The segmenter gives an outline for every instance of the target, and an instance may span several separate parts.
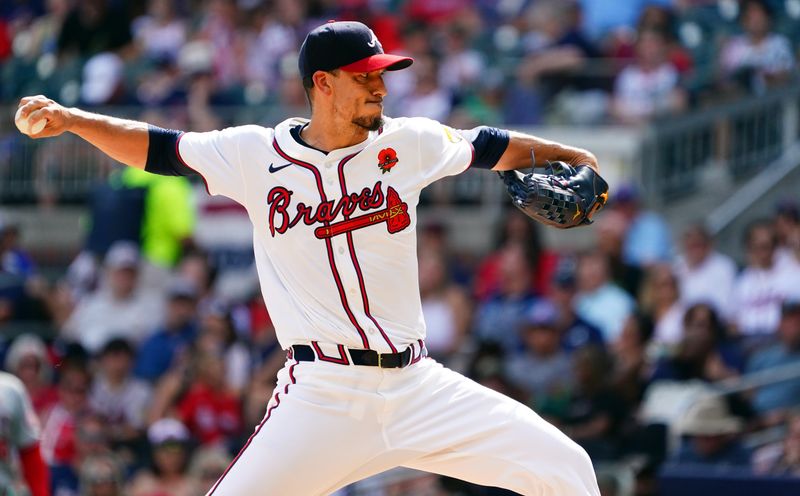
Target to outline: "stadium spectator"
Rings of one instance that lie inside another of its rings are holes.
[[[193,454],[189,467],[189,472],[195,487],[192,496],[198,496],[206,493],[216,482],[225,471],[231,462],[231,458],[226,451],[213,447],[205,448],[201,447]]]
[[[41,447],[44,460],[50,467],[54,494],[60,494],[59,489],[68,494],[78,494],[77,468],[83,456],[97,452],[104,452],[108,449],[102,421],[91,412],[88,396],[91,385],[91,375],[86,365],[78,361],[70,362],[61,369],[58,383],[59,401],[43,420]]]
[[[447,272],[446,262],[443,255],[439,253],[421,251],[419,255],[419,277],[422,309],[426,324],[426,346],[430,354],[438,360],[445,360],[463,345],[468,333],[471,314],[470,302],[462,287],[451,284]]]
[[[800,415],[795,413],[789,417],[786,423],[786,434],[781,440],[759,448],[753,455],[753,471],[757,474],[796,477],[800,477]]]
[[[560,337],[557,327],[557,311],[551,302],[543,299],[533,305],[524,317],[519,331],[524,343],[524,350],[508,358],[505,375],[516,388],[525,394],[527,402],[543,415],[549,414],[552,409],[562,408],[573,382],[572,371],[572,362],[569,355],[560,347]]]
[[[67,15],[61,28],[58,40],[58,51],[61,56],[85,58],[105,51],[123,51],[128,48],[132,40],[130,30],[130,20],[123,10],[104,0],[79,0]]]
[[[492,297],[478,305],[473,324],[474,337],[479,341],[487,342],[492,341],[500,344],[505,352],[512,354],[521,348],[518,330],[524,316],[529,309],[538,299],[531,288],[531,268],[525,255],[525,248],[518,244],[513,244],[503,248],[500,255],[499,264],[499,287]]]
[[[15,338],[8,350],[5,360],[5,369],[19,378],[22,382],[31,401],[34,410],[40,418],[44,418],[45,414],[58,402],[58,391],[52,384],[53,376],[53,368],[48,355],[48,350],[42,339],[33,334],[23,334]]]
[[[473,283],[475,296],[480,302],[494,295],[499,286],[501,261],[506,248],[517,245],[523,249],[527,263],[531,268],[531,282],[533,289],[536,293],[544,294],[556,268],[558,260],[557,256],[544,250],[539,227],[526,216],[516,209],[509,209],[498,227],[494,237],[493,251],[482,259],[475,272],[475,279]]]
[[[631,295],[638,295],[644,273],[643,269],[636,265],[627,261],[624,255],[625,241],[629,225],[628,219],[622,212],[608,209],[596,222],[596,239],[595,244],[599,252],[605,254],[609,261],[612,281]]]
[[[654,211],[645,209],[640,198],[640,193],[634,185],[624,185],[617,190],[613,200],[612,210],[621,214],[626,221],[627,227],[623,248],[623,261],[627,264],[644,269],[651,264],[671,261],[673,254],[672,238],[669,228],[661,215]]]
[[[152,496],[166,494],[173,496],[194,496],[194,486],[193,481],[188,472],[188,466],[190,454],[189,448],[190,434],[186,426],[178,420],[171,418],[164,418],[153,423],[148,429],[147,436],[152,451],[152,466],[142,470],[133,477],[127,489],[127,493],[131,496]]]
[[[518,75],[521,82],[528,85],[537,85],[545,102],[551,100],[560,89],[567,88],[582,90],[593,86],[593,81],[582,78],[579,72],[590,58],[597,57],[599,53],[593,44],[585,37],[578,24],[580,18],[578,4],[573,1],[548,1],[534,3],[528,10],[524,20],[531,30],[523,37],[522,44],[526,53],[520,64]]]
[[[620,73],[615,83],[612,107],[612,115],[619,122],[625,124],[639,124],[658,115],[679,112],[686,107],[686,96],[679,84],[678,70],[667,60],[668,48],[666,35],[662,32],[649,29],[638,33],[635,62]]]
[[[619,337],[611,346],[611,353],[614,360],[614,367],[612,383],[614,388],[627,403],[633,409],[641,402],[650,371],[650,364],[647,354],[648,345],[653,334],[653,320],[641,313],[636,313],[631,315],[626,319]]]
[[[777,331],[779,342],[754,354],[748,365],[748,372],[766,372],[774,368],[793,365],[800,366],[800,301],[789,301],[782,305],[780,321]],[[764,385],[757,389],[753,397],[752,403],[755,410],[763,416],[768,424],[773,424],[783,419],[789,409],[800,405],[800,380],[796,378]]]
[[[606,345],[601,331],[595,326],[587,322],[576,314],[574,303],[577,290],[575,276],[570,269],[558,269],[553,279],[549,294],[549,298],[556,308],[557,316],[556,326],[559,331],[562,349],[569,354],[576,350],[590,345],[602,347]]]
[[[680,433],[688,438],[688,443],[683,443],[671,462],[680,465],[713,465],[716,469],[725,468],[734,469],[738,475],[749,471],[751,452],[741,444],[741,434],[744,424],[741,418],[732,415],[724,398],[713,396],[709,396],[692,403],[680,423]]]
[[[184,44],[187,38],[187,27],[185,21],[177,15],[175,4],[169,0],[148,0],[147,5],[147,10],[146,14],[134,19],[131,25],[134,39],[146,58],[152,61],[173,60],[177,58],[180,49]]]
[[[111,52],[101,52],[88,59],[83,68],[83,79],[80,90],[81,104],[88,107],[107,105],[123,105],[129,102],[124,73],[124,63],[121,57]]]
[[[208,305],[201,315],[201,327],[197,341],[198,348],[206,352],[212,353],[223,358],[225,367],[225,381],[229,390],[238,397],[243,393],[248,383],[251,372],[251,360],[250,351],[244,343],[240,340],[234,327],[233,317],[231,309],[222,302],[216,301]]]
[[[191,282],[180,279],[175,279],[171,283],[167,293],[167,307],[163,326],[155,331],[139,348],[134,372],[137,377],[154,382],[171,367],[177,355],[186,352],[197,336],[197,290]]]
[[[713,305],[718,312],[722,312],[727,309],[730,296],[729,291],[733,287],[737,270],[733,261],[728,257],[714,250],[713,242],[710,234],[702,224],[695,224],[685,230],[683,236],[683,252],[678,258],[675,264],[675,271],[679,281],[681,299],[686,306],[698,303],[708,303]]]
[[[608,259],[603,254],[596,252],[587,252],[580,256],[577,269],[577,285],[578,291],[575,301],[575,309],[578,316],[601,331],[605,342],[614,342],[621,331],[624,320],[633,312],[635,305],[633,298],[610,280]]]
[[[28,491],[31,496],[46,496],[50,494],[49,474],[41,456],[39,441],[40,437],[40,425],[22,383],[11,374],[0,372],[0,440],[0,489],[9,494],[15,494],[17,490]],[[16,467],[21,467],[21,473],[16,472]]]
[[[745,366],[745,358],[739,346],[727,336],[725,328],[713,308],[705,304],[695,304],[687,309],[684,315],[682,337],[672,352],[658,360],[650,378],[651,382],[662,380],[684,381],[697,380],[713,382],[739,375]]]
[[[771,5],[766,0],[743,0],[740,9],[740,23],[744,33],[729,40],[722,49],[721,57],[722,83],[724,88],[733,85],[754,92],[763,93],[768,87],[783,84],[789,81],[791,73],[795,66],[795,58],[789,41],[782,35],[772,32],[772,23],[774,16]]]
[[[111,454],[95,455],[86,458],[80,466],[79,473],[79,480],[81,491],[81,496],[123,496],[123,469],[119,461]]]
[[[775,227],[778,246],[776,250],[776,264],[781,265],[786,264],[790,271],[800,269],[800,207],[796,202],[786,200],[782,202],[777,206],[775,218]]]
[[[467,29],[457,23],[446,30],[444,39],[442,59],[439,65],[438,76],[438,87],[453,95],[462,95],[469,92],[478,82],[485,73],[486,65],[482,54],[470,46],[471,42],[470,35]]]
[[[116,338],[108,342],[100,352],[98,366],[94,378],[90,395],[90,403],[93,411],[104,418],[111,442],[124,443],[134,441],[144,432],[146,411],[149,405],[151,393],[150,387],[143,381],[133,378],[131,374],[135,350],[125,339]]]
[[[671,348],[679,342],[682,336],[685,307],[680,298],[678,282],[670,266],[665,264],[660,264],[649,267],[639,297],[641,310],[649,314],[653,320],[655,325],[653,340],[654,344]]]
[[[440,121],[447,121],[452,107],[452,97],[450,93],[438,86],[435,61],[429,57],[415,59],[414,65],[417,66],[415,70],[416,80],[414,88],[406,95],[397,102],[397,109],[401,116],[414,116],[425,117]]]
[[[611,367],[610,358],[603,349],[592,347],[588,347],[577,351],[574,355],[573,370],[576,383],[564,412],[562,416],[556,418],[556,423],[560,425],[565,433],[584,448],[593,460],[602,460],[613,459],[620,449],[622,430],[629,414],[624,400],[611,386],[611,377],[608,373]]]
[[[789,267],[782,267],[776,264],[775,253],[777,246],[776,234],[772,222],[760,221],[750,225],[746,231],[744,240],[746,246],[748,263],[735,282],[728,310],[729,318],[737,333],[746,339],[748,348],[758,346],[773,339],[780,317],[782,300],[800,297],[800,287],[797,283],[800,278],[800,271]]]
[[[212,353],[198,351],[192,358],[190,366],[191,376],[187,391],[177,399],[176,411],[199,444],[225,447],[239,433],[242,426],[241,410],[238,397],[232,393],[225,380],[224,371],[224,363],[220,357]]]
[[[138,283],[140,263],[138,250],[131,242],[116,242],[109,250],[104,261],[105,277],[104,284],[95,292],[81,300],[63,327],[61,337],[68,341],[77,342],[92,353],[97,353],[113,337],[122,337],[134,343],[139,343],[151,333],[162,320],[162,303],[158,297],[151,292],[141,290]]]

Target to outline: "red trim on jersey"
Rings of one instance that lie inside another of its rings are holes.
[[[334,363],[344,365],[349,365],[349,362],[344,346],[340,344],[337,346],[340,356],[339,358],[326,356],[322,351],[318,345],[318,342],[312,341],[311,343],[316,353],[318,358],[322,361]]]
[[[325,239],[329,264],[335,281],[342,305],[350,321],[356,329],[361,338],[363,346],[367,349],[371,349],[366,334],[357,321],[348,304],[347,299],[334,259],[331,239]],[[311,164],[295,159],[284,152],[280,147],[276,139],[273,139],[273,146],[278,154],[288,161],[301,166],[311,171],[314,175],[318,191],[323,202],[327,201],[319,171]],[[329,227],[329,222],[323,222],[324,227]]]
[[[201,177],[204,184],[206,190],[209,195],[211,195],[208,183],[202,173],[197,170],[188,164],[182,157],[179,150],[179,145],[181,140],[185,133],[181,133],[176,141],[175,150],[177,157],[182,164],[192,170]]]
[[[268,409],[264,418],[257,427],[252,435],[248,439],[235,458],[230,463],[226,469],[211,489],[207,495],[210,496],[214,493],[223,480],[246,450],[254,439],[259,433],[271,416],[272,412],[280,405],[280,392],[275,392],[275,404]],[[292,371],[298,362],[296,362],[289,367],[290,384],[289,382],[284,389],[284,395],[288,394],[289,385],[297,384]]]
[[[365,283],[361,269],[357,259],[354,247],[352,232],[348,230],[346,237],[350,254],[359,284],[365,313],[367,316],[379,330],[384,339],[388,344],[393,353],[397,353],[397,350],[383,329],[377,321],[372,315],[370,311]],[[343,198],[348,195],[344,175],[344,165],[352,159],[357,153],[346,157],[339,162],[338,168],[338,172],[342,194]],[[344,214],[345,221],[349,219],[349,215]]]

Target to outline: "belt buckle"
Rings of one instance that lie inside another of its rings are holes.
[[[382,355],[380,352],[376,352],[377,356],[377,365],[379,368],[383,368],[382,365]]]

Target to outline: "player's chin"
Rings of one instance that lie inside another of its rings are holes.
[[[353,119],[353,123],[358,126],[362,128],[366,129],[370,131],[376,131],[381,128],[384,122],[384,118],[382,114],[382,107],[375,115],[366,115],[357,117]]]

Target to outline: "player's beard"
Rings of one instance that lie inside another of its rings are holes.
[[[362,128],[366,129],[370,131],[376,131],[383,126],[384,120],[383,116],[384,115],[380,114],[376,116],[360,116],[353,119],[352,123]]]

